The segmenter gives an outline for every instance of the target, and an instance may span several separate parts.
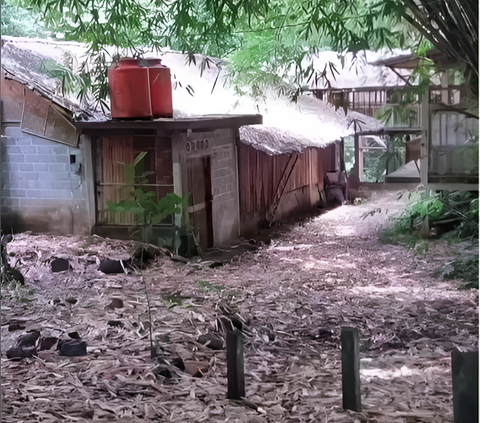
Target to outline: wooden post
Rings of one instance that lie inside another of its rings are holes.
[[[478,351],[474,352],[462,352],[455,350],[451,352],[452,376],[453,398],[453,405],[454,423],[478,423],[479,419],[479,404],[478,399],[479,392],[478,385],[479,381],[478,374],[479,367],[478,358]]]
[[[245,396],[244,359],[244,343],[243,336],[240,332],[236,331],[227,331],[227,370],[228,388],[227,399],[239,399]]]
[[[343,327],[341,331],[342,361],[342,382],[343,404],[343,408],[359,412],[361,411],[360,375],[359,339],[359,332],[357,328]]]

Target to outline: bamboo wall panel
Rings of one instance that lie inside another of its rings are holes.
[[[132,198],[131,187],[125,186],[126,182],[125,177],[125,165],[133,163],[135,157],[133,147],[133,137],[103,137],[103,144],[103,204],[98,204],[99,211],[103,216],[104,223],[111,224],[135,224],[135,220],[134,215],[125,213],[104,213],[107,201],[118,202],[123,200]]]
[[[133,225],[137,224],[137,217],[129,213],[110,212],[105,214],[104,210],[108,201],[116,202],[133,198],[135,189],[141,188],[144,192],[154,191],[158,199],[173,191],[172,147],[170,138],[137,136],[133,137],[104,137],[102,144],[102,168],[99,194],[97,203],[98,207],[98,222],[106,224]],[[125,166],[133,163],[135,158],[140,152],[147,152],[147,154],[137,167],[135,185],[127,184],[125,177]]]

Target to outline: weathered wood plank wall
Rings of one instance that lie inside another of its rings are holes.
[[[256,213],[264,216],[274,197],[277,187],[290,155],[286,154],[272,156],[239,142],[238,152],[240,197],[240,208],[241,220],[248,219],[249,214]],[[285,193],[307,186],[315,186],[323,190],[323,180],[327,171],[335,168],[335,143],[323,148],[308,148],[300,155],[285,189]]]

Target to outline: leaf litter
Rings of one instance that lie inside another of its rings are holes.
[[[2,288],[2,422],[85,422],[94,421],[143,422],[148,421],[209,422],[453,422],[450,359],[451,350],[469,351],[478,348],[478,290],[459,290],[460,281],[444,281],[434,275],[438,264],[455,256],[454,246],[438,241],[420,256],[405,246],[380,244],[378,236],[393,211],[402,207],[394,192],[382,192],[360,205],[339,207],[268,233],[271,242],[255,242],[256,249],[232,249],[236,255],[222,266],[208,266],[219,261],[222,251],[213,251],[205,262],[177,260],[161,248],[141,273],[137,268],[121,274],[105,274],[97,270],[101,260],[130,260],[139,246],[135,242],[104,239],[97,236],[56,236],[21,233],[8,246],[10,263],[24,274],[28,293],[22,301]],[[342,410],[340,331],[343,326],[359,327],[360,335],[362,412]],[[22,333],[38,329],[43,337],[66,338],[75,331],[87,345],[87,356],[61,357],[55,349],[39,351],[37,359],[6,360],[5,353]],[[238,401],[227,400],[226,359],[225,350],[208,348],[211,341],[225,336],[225,329],[239,327],[245,335],[245,366],[246,398]],[[149,336],[150,324],[142,275],[149,293],[156,358],[151,360]],[[50,263],[57,258],[68,259],[71,269],[52,274]],[[368,212],[389,207],[389,213]],[[474,243],[466,247],[476,255]]]

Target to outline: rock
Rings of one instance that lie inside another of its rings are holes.
[[[8,327],[8,331],[10,332],[18,330],[24,330],[25,328],[26,327],[21,324],[17,323],[10,323]]]
[[[176,355],[178,356],[174,356],[171,360],[172,365],[179,369],[179,370],[184,371],[185,369],[185,364],[183,360],[180,356]]]
[[[81,340],[81,338],[77,331],[72,332],[68,333],[68,336],[72,339],[77,340]]]
[[[112,274],[127,273],[127,270],[128,266],[126,262],[121,260],[115,260],[105,259],[100,262],[99,269],[97,269],[106,274]]]
[[[157,377],[160,376],[164,377],[165,378],[170,379],[173,377],[170,370],[169,370],[167,366],[163,365],[157,365],[152,371]]]
[[[68,260],[61,258],[55,258],[51,263],[51,268],[53,273],[59,272],[66,271],[71,269],[71,267]]]
[[[15,345],[17,347],[30,347],[35,346],[36,342],[40,336],[40,332],[36,330],[34,330],[27,334],[23,335],[22,335],[18,338],[17,339]]]
[[[204,363],[196,361],[188,361],[186,362],[185,363],[185,373],[189,374],[193,377],[201,378],[209,370],[209,366],[208,363]]]
[[[224,340],[217,334],[210,332],[205,334],[201,335],[197,338],[197,342],[198,342],[209,348],[213,350],[220,350],[224,349]]]
[[[107,308],[105,309],[110,309],[123,308],[124,306],[123,300],[119,298],[112,298],[111,303],[105,307]]]
[[[55,346],[59,340],[57,337],[40,337],[39,343],[38,350],[39,351],[49,350]]]
[[[37,355],[37,350],[35,346],[29,346],[25,347],[13,347],[6,351],[7,358],[11,359],[15,359],[19,360],[23,358],[32,358],[32,357]]]
[[[70,357],[87,355],[87,347],[86,342],[75,339],[69,340],[63,340],[59,341],[58,346],[60,356],[70,356]]]

